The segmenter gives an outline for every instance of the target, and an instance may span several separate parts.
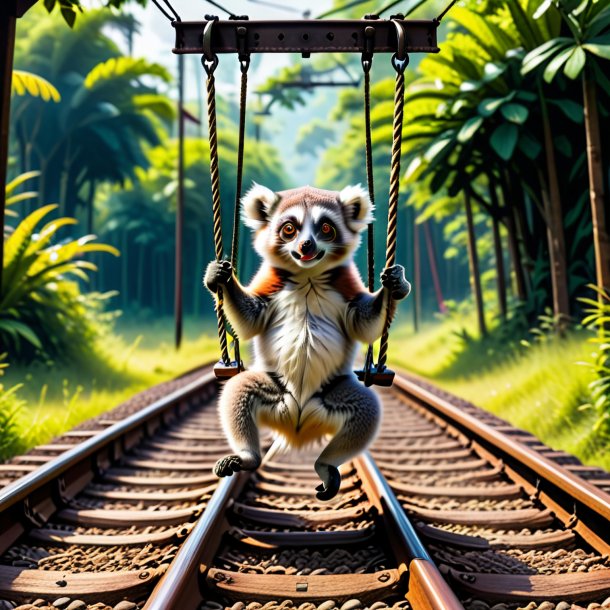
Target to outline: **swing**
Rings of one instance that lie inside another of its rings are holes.
[[[364,78],[364,98],[367,183],[371,203],[375,201],[373,171],[370,107],[370,74],[374,52],[393,52],[391,63],[396,73],[394,99],[393,130],[385,266],[394,266],[396,257],[397,226],[400,174],[400,163],[405,86],[404,72],[409,62],[409,52],[438,52],[436,33],[440,21],[457,0],[452,0],[439,17],[431,20],[405,21],[403,15],[395,15],[384,21],[377,15],[367,15],[364,21],[353,20],[249,21],[247,17],[231,16],[228,21],[220,21],[218,17],[206,15],[206,22],[182,22],[168,0],[162,0],[172,14],[174,19],[163,9],[157,0],[152,1],[171,22],[176,31],[175,53],[202,53],[201,61],[207,77],[208,114],[214,243],[216,260],[220,263],[224,260],[223,249],[214,73],[219,62],[217,53],[237,53],[240,64],[241,78],[236,190],[230,259],[232,267],[237,269],[246,109],[247,77],[251,52],[275,53],[300,52],[305,59],[313,52],[361,52]],[[239,337],[230,327],[224,312],[222,288],[218,287],[216,308],[221,358],[214,368],[215,376],[221,380],[235,376],[245,368],[240,356]],[[365,385],[391,386],[395,373],[386,367],[391,319],[387,316],[382,335],[376,365],[372,345],[368,345],[363,368],[354,372]],[[373,227],[371,222],[367,230],[367,275],[369,292],[374,292],[374,252]],[[226,332],[233,336],[234,358],[230,358]]]
[[[403,26],[393,18],[399,48],[392,58],[392,65],[396,72],[393,126],[393,139],[391,163],[390,192],[388,210],[388,230],[386,250],[386,267],[394,265],[396,256],[397,223],[404,96],[404,72],[409,62]],[[217,19],[210,19],[206,24],[203,34],[203,49],[202,64],[207,75],[208,113],[210,149],[210,165],[212,192],[215,253],[218,263],[223,261],[223,248],[219,175],[215,89],[215,71],[219,63],[218,56],[211,51],[212,30]],[[234,209],[233,230],[230,261],[235,270],[237,261],[239,237],[239,218],[242,182],[247,84],[247,75],[250,59],[245,46],[247,30],[243,26],[236,29],[241,76],[236,196]],[[227,342],[227,332],[228,322],[224,313],[222,288],[218,287],[216,308],[221,357],[214,367],[214,373],[218,379],[226,379],[236,375],[244,369],[240,356],[239,339],[234,331],[229,331],[233,338],[234,348],[234,359],[230,359]],[[377,363],[374,364],[372,344],[367,347],[364,367],[356,372],[358,379],[367,385],[391,386],[395,373],[386,367],[389,340],[390,318],[388,314],[382,334]],[[364,79],[366,138],[366,161],[369,196],[373,205],[375,200],[374,189],[370,110],[370,70],[372,66],[375,29],[369,25],[365,30],[366,43],[362,59]],[[373,226],[371,222],[367,229],[367,270],[369,291],[374,293],[374,247]]]

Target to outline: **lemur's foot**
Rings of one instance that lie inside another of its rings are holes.
[[[242,470],[242,460],[238,455],[232,454],[234,455],[229,455],[222,458],[217,461],[214,467],[214,474],[218,477],[232,476],[233,474]]]
[[[248,471],[257,469],[261,462],[261,459],[259,455],[250,451],[244,451],[239,454],[232,454],[224,457],[217,461],[214,467],[214,474],[219,477],[231,476],[235,473],[243,470]]]
[[[339,490],[341,483],[341,476],[338,469],[334,466],[326,464],[318,463],[316,466],[316,470],[323,482],[315,488],[317,492],[316,497],[322,501],[327,501],[335,497]]]
[[[211,292],[216,293],[219,286],[226,285],[231,280],[233,271],[232,264],[228,261],[225,260],[221,261],[214,261],[210,262],[205,272],[204,279],[204,284]]]
[[[392,299],[396,300],[400,300],[408,296],[411,290],[411,284],[406,280],[404,267],[400,265],[394,265],[384,269],[381,274],[381,284],[390,291]]]

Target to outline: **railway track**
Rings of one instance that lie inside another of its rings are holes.
[[[273,445],[259,471],[219,481],[210,473],[213,462],[228,451],[215,414],[216,381],[206,372],[166,396],[119,421],[108,421],[73,446],[58,448],[24,475],[0,489],[0,610],[17,608],[189,610],[239,610],[388,608],[494,610],[559,610],[610,607],[610,495],[576,475],[585,471],[552,461],[553,456],[504,422],[473,409],[459,408],[420,384],[398,375],[394,389],[380,391],[385,409],[382,431],[369,453],[343,466],[342,491],[332,502],[322,503],[315,498],[314,453],[278,453]]]

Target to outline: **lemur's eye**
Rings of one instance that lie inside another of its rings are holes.
[[[279,233],[281,238],[285,241],[291,241],[295,237],[297,232],[295,226],[290,222],[286,222],[281,228]]]
[[[334,227],[328,223],[323,223],[320,230],[321,235],[324,240],[333,241],[336,237],[336,231]]]

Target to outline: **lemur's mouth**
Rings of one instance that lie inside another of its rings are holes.
[[[297,260],[301,261],[306,262],[313,260],[320,260],[325,254],[325,250],[321,250],[316,253],[306,255],[302,255],[295,251],[291,251],[291,255]]]

